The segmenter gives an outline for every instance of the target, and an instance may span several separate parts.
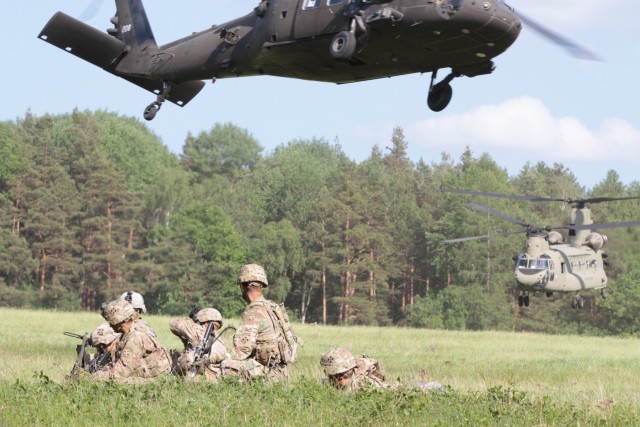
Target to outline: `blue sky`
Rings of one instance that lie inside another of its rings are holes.
[[[167,103],[148,126],[174,153],[180,153],[187,134],[208,131],[216,122],[231,122],[250,131],[269,154],[276,146],[296,138],[322,137],[331,142],[338,141],[346,154],[359,162],[368,156],[373,145],[387,146],[394,126],[402,126],[409,143],[409,154],[414,161],[439,162],[443,151],[458,159],[468,144],[475,156],[486,152],[513,176],[528,162],[563,163],[587,189],[604,179],[608,170],[617,170],[624,184],[640,180],[640,116],[637,105],[640,87],[636,76],[640,69],[640,32],[636,22],[640,12],[640,3],[635,0],[535,0],[510,0],[510,6],[602,56],[603,62],[578,60],[525,27],[515,45],[494,60],[497,67],[493,75],[455,79],[452,84],[454,93],[450,106],[441,113],[430,112],[425,101],[430,75],[413,75],[345,85],[260,77],[219,80],[214,84],[208,83],[200,94],[184,109]],[[154,100],[152,94],[37,39],[37,35],[50,17],[58,10],[79,18],[92,1],[33,0],[5,2],[0,32],[5,54],[1,71],[4,97],[0,107],[0,120],[16,120],[29,109],[35,114],[72,112],[73,108],[94,110],[101,109],[140,118],[144,107]],[[259,0],[148,0],[144,2],[158,45],[250,12]],[[86,23],[105,30],[115,10],[114,1],[104,0],[97,13]]]

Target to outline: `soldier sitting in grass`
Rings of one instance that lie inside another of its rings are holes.
[[[171,369],[171,361],[166,350],[159,342],[156,337],[148,333],[145,328],[135,327],[138,321],[133,318],[135,310],[128,301],[118,300],[110,303],[101,310],[102,315],[115,332],[122,333],[122,338],[117,342],[115,360],[102,369],[94,373],[91,377],[104,380],[110,379],[138,383],[157,376],[163,373],[169,373]]]
[[[90,337],[90,344],[97,350],[90,363],[93,367],[93,370],[98,370],[110,362],[115,360],[117,344],[122,335],[121,333],[116,333],[109,324],[107,321],[95,328]]]
[[[197,372],[203,372],[206,378],[215,382],[221,373],[219,365],[222,360],[229,357],[228,349],[220,339],[216,339],[216,333],[222,326],[223,322],[221,313],[212,307],[193,311],[189,317],[171,319],[170,329],[173,334],[180,338],[184,345],[184,351],[175,355],[173,373],[195,380]],[[195,360],[195,353],[199,346],[204,346],[205,356],[199,361]],[[209,324],[212,324],[212,332],[207,343],[203,342]],[[194,362],[200,365],[194,367]]]

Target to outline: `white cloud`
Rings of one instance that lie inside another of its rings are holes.
[[[414,152],[432,152],[436,150],[456,153],[463,151],[465,146],[470,146],[475,154],[487,153],[500,163],[504,161],[520,163],[543,161],[549,164],[556,162],[567,164],[579,162],[595,163],[610,162],[621,162],[629,164],[640,164],[640,130],[622,119],[610,118],[603,121],[599,128],[592,129],[574,116],[555,117],[540,99],[529,97],[520,97],[497,104],[483,106],[462,114],[448,114],[415,123],[406,127],[405,132]]]

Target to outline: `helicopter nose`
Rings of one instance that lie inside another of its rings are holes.
[[[521,21],[513,9],[501,0],[435,0],[435,6],[439,17],[448,21],[447,26],[453,30],[461,32],[469,42],[468,45],[473,45],[472,50],[476,59],[487,59],[492,58],[505,51],[518,37],[522,27]]]
[[[509,45],[515,41],[521,31],[522,25],[521,21],[513,9],[501,0],[484,0],[477,2],[471,2],[477,13],[483,12],[488,19],[485,25],[477,30],[477,34],[487,39],[489,44],[493,41],[500,40],[502,44],[507,44]]]
[[[518,283],[524,287],[535,287],[539,288],[544,286],[547,269],[529,268],[518,268],[515,273],[515,279]]]

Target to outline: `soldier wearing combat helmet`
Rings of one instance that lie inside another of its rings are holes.
[[[376,360],[363,355],[356,358],[347,350],[343,348],[334,348],[322,354],[320,359],[320,363],[323,368],[329,383],[340,390],[357,391],[361,390],[367,387],[380,388],[388,388],[389,386],[385,381],[385,375]]]
[[[156,337],[145,332],[144,328],[136,327],[137,320],[133,318],[135,311],[131,304],[122,300],[116,300],[103,307],[101,313],[104,319],[108,322],[115,332],[122,333],[122,337],[117,343],[114,361],[101,370],[94,373],[93,376],[98,379],[108,379],[137,382],[152,378],[164,373],[170,373],[171,364],[168,354],[164,348],[158,341]]]
[[[93,359],[99,360],[107,351],[109,353],[108,361],[115,360],[115,357],[117,344],[122,335],[121,333],[116,333],[109,324],[107,321],[98,326],[92,333],[90,339],[91,344],[97,351],[97,352]]]
[[[146,332],[156,337],[158,337],[156,333],[153,329],[146,321],[142,320],[141,314],[147,314],[147,311],[142,294],[132,291],[127,291],[120,296],[120,300],[126,301],[131,304],[135,311],[133,316],[134,320],[139,320],[135,326],[146,329],[145,333]]]
[[[212,307],[193,311],[189,318],[179,318],[173,319],[170,323],[170,329],[173,334],[179,337],[185,346],[184,351],[175,356],[174,368],[174,372],[182,376],[186,376],[190,371],[195,359],[195,349],[199,346],[211,347],[207,354],[205,359],[202,364],[205,377],[214,382],[220,374],[219,365],[222,360],[229,357],[229,352],[223,342],[216,338],[216,332],[222,327],[223,321],[221,313]],[[204,337],[207,329],[210,323],[212,324],[212,333],[207,343],[203,343]]]
[[[297,339],[290,325],[287,313],[282,306],[263,297],[263,288],[268,286],[267,276],[263,267],[256,264],[248,264],[241,268],[237,279],[243,298],[248,304],[242,316],[242,320],[235,333],[231,353],[231,358],[223,361],[221,365],[223,376],[239,376],[248,380],[260,377],[264,377],[269,380],[280,381],[288,381],[288,366],[296,361],[297,355]]]

